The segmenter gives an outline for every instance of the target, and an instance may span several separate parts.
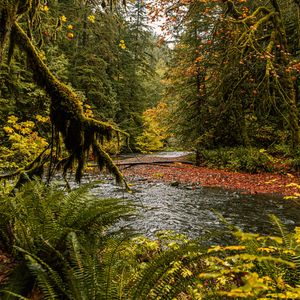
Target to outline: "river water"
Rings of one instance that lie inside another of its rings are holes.
[[[198,238],[206,235],[211,236],[216,236],[217,241],[225,241],[225,232],[228,227],[221,219],[220,214],[230,224],[238,227],[244,231],[267,234],[273,232],[275,227],[271,222],[269,215],[275,214],[288,229],[292,229],[296,226],[300,226],[300,203],[293,202],[292,200],[284,200],[278,196],[270,195],[246,195],[236,191],[229,191],[224,189],[207,187],[194,188],[187,186],[172,186],[169,184],[147,181],[137,178],[132,184],[132,193],[127,193],[121,188],[115,185],[113,178],[93,177],[86,177],[86,181],[92,181],[100,179],[102,183],[97,183],[92,190],[94,194],[100,197],[111,198],[120,198],[129,199],[137,206],[137,215],[128,220],[119,222],[118,228],[134,230],[136,232],[152,237],[159,231],[164,230],[172,230],[176,232],[183,233],[192,238]],[[189,154],[188,152],[162,152],[154,154],[157,157],[177,157]],[[137,155],[124,156],[123,159],[134,157]]]
[[[267,233],[274,232],[274,227],[271,223],[269,215],[274,214],[281,219],[282,223],[286,225],[287,228],[291,229],[300,224],[300,204],[269,195],[245,195],[235,191],[230,191],[218,188],[201,188],[193,189],[187,186],[177,187],[162,183],[142,181],[142,180],[134,182],[132,187],[133,193],[129,194],[119,187],[114,184],[112,179],[105,182],[97,184],[93,189],[93,193],[101,197],[123,198],[130,199],[137,205],[137,215],[128,221],[119,221],[118,228],[131,229],[151,237],[157,232],[161,230],[171,230],[185,234],[192,238],[197,238],[206,234],[211,235],[219,232],[223,232],[227,227],[217,214],[220,214],[231,224],[238,227],[247,232]]]

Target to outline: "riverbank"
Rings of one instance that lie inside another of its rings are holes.
[[[137,178],[152,181],[159,181],[169,183],[174,185],[179,184],[187,184],[193,187],[201,186],[205,187],[209,186],[220,187],[228,189],[240,190],[242,193],[253,194],[275,194],[281,196],[291,196],[300,193],[300,181],[298,176],[289,173],[285,174],[261,173],[253,174],[234,172],[224,170],[212,169],[204,167],[199,167],[178,161],[173,163],[158,163],[152,164],[148,162],[144,164],[141,163],[136,165],[122,165],[120,168],[125,176],[129,181]]]

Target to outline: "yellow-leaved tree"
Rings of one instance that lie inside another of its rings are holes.
[[[161,101],[156,107],[148,109],[143,113],[143,124],[144,128],[142,133],[137,139],[137,144],[141,152],[149,152],[161,150],[163,149],[169,136],[168,131],[168,127],[165,120],[168,109],[167,104]]]

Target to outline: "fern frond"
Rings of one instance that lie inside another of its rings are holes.
[[[148,266],[141,272],[134,287],[131,297],[132,300],[151,299],[155,299],[158,295],[164,299],[172,299],[181,292],[185,290],[190,282],[192,278],[181,276],[184,267],[195,261],[201,260],[203,256],[198,245],[181,245],[179,249],[166,251],[161,254],[147,265]],[[184,265],[177,265],[174,271],[174,262],[181,260],[183,257]],[[182,282],[179,286],[175,287],[178,282]],[[170,284],[175,281],[176,281],[176,284]]]
[[[109,245],[121,245],[120,239],[114,244],[113,239],[118,231],[106,230],[118,220],[133,215],[133,205],[123,199],[102,199],[98,198],[90,192],[92,185],[85,185],[69,193],[54,185],[46,187],[43,183],[33,181],[28,183],[14,195],[7,197],[5,203],[0,204],[10,225],[14,252],[24,264],[24,270],[20,273],[24,282],[30,288],[35,281],[44,294],[46,299],[98,300],[103,299],[112,300],[119,294],[117,285],[118,275],[117,271],[121,268],[119,253],[120,246],[113,248]],[[16,293],[23,292],[23,287],[15,289],[12,284],[7,290]],[[111,252],[102,250],[108,246]],[[17,284],[21,283],[19,277]],[[24,281],[26,275],[28,280]]]
[[[284,225],[280,220],[279,218],[274,215],[270,215],[270,218],[272,222],[276,227],[280,234],[284,242],[284,243],[287,247],[291,247],[292,245],[291,246],[292,241],[291,241],[289,233]]]
[[[12,296],[17,297],[17,299],[22,300],[31,300],[31,299],[24,297],[21,295],[10,291],[4,290],[1,291],[4,293],[4,294]]]
[[[65,270],[65,277],[71,292],[71,295],[76,295],[76,299],[84,299],[95,300],[102,299],[99,297],[102,287],[100,283],[101,266],[100,261],[98,256],[99,248],[99,240],[95,240],[87,242],[82,240],[80,242],[75,232],[71,232],[67,238],[68,240],[67,247],[69,255],[68,260],[70,261],[69,268]]]
[[[65,290],[65,286],[63,281],[58,272],[53,269],[50,265],[45,262],[40,258],[38,256],[31,253],[19,247],[16,247],[17,250],[25,254],[25,258],[29,261],[29,265],[31,266],[35,265],[35,266],[43,269],[45,274],[47,273],[47,276],[55,286],[59,288],[60,291],[64,292]],[[36,275],[34,272],[33,273]]]
[[[44,298],[48,300],[56,300],[60,299],[58,294],[57,294],[55,290],[55,286],[53,285],[49,279],[47,272],[39,262],[29,255],[25,255],[28,262],[28,266],[30,270],[35,276],[38,282],[38,285],[41,289],[43,293]]]
[[[84,262],[81,253],[81,246],[79,242],[75,233],[74,232],[70,232],[67,237],[67,239],[68,243],[67,243],[70,255],[72,265],[76,268],[77,272],[76,273],[78,278],[81,279],[86,275]]]
[[[122,276],[120,276],[120,270],[124,270],[126,268],[127,262],[121,258],[120,254],[124,249],[127,245],[127,243],[132,235],[124,234],[125,235],[115,236],[106,241],[104,250],[102,253],[101,258],[103,262],[102,271],[100,275],[101,285],[101,299],[105,300],[116,299],[124,299],[119,295],[122,294],[122,287],[121,283],[122,279]]]
[[[297,255],[292,255],[291,257],[291,261],[294,263],[296,267],[299,271],[300,273],[300,256],[299,254]]]

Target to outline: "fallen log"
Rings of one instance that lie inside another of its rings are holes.
[[[157,160],[159,161],[133,161],[129,162],[123,161],[116,161],[114,162],[116,166],[126,166],[145,165],[159,165],[164,166],[164,164],[185,164],[194,165],[194,162],[190,161],[186,161],[170,160],[163,161]],[[97,167],[97,164],[88,164],[88,167]]]

